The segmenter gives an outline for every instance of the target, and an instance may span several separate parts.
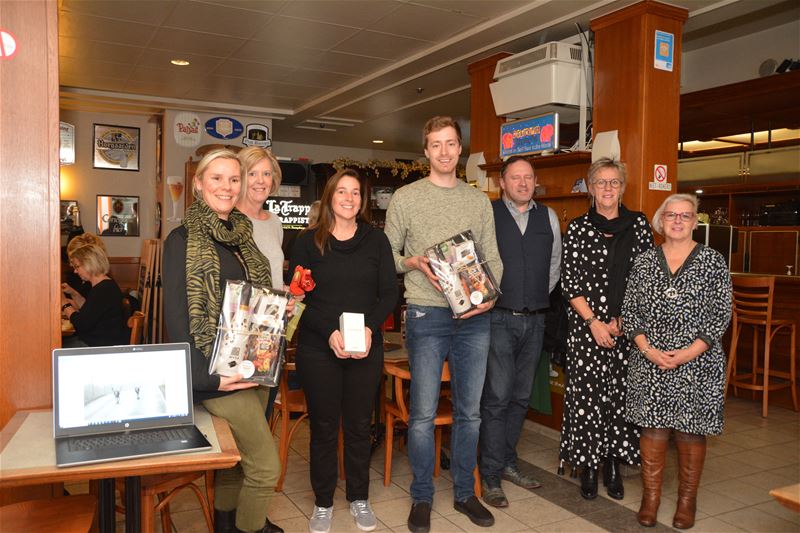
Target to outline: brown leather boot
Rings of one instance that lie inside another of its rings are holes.
[[[693,527],[695,521],[697,493],[706,453],[706,441],[705,436],[687,434],[676,432],[676,444],[678,452],[679,474],[679,485],[677,506],[673,521],[673,527],[680,529],[687,529]]]
[[[647,527],[653,527],[657,521],[657,514],[660,503],[661,490],[666,452],[668,446],[670,429],[660,429],[644,428],[640,440],[642,487],[642,498],[640,508],[636,518],[640,524]]]

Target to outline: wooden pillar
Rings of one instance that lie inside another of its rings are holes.
[[[0,192],[0,426],[4,426],[18,409],[51,406],[51,350],[60,345],[59,228],[59,96],[57,2],[53,0],[29,0],[25,1],[0,1],[0,27],[16,37],[16,53],[9,58],[0,60],[0,174],[2,181]]]
[[[476,153],[483,152],[487,164],[500,162],[499,154],[500,138],[500,127],[505,119],[496,115],[489,85],[494,81],[494,73],[497,62],[502,59],[511,55],[510,53],[500,52],[469,65],[468,70],[471,80],[470,148],[470,153]]]
[[[665,197],[677,191],[677,164],[680,93],[680,72],[683,24],[688,16],[687,10],[649,0],[641,2],[592,20],[591,28],[595,33],[595,65],[593,127],[594,133],[618,129],[622,159],[628,167],[628,182],[624,197],[626,206],[652,216]],[[655,66],[656,31],[671,33],[673,40],[673,62],[671,71],[659,69]],[[667,166],[667,183],[671,184],[671,191],[651,190],[650,183],[654,181],[654,167],[659,163]]]

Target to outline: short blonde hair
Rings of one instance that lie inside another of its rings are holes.
[[[250,169],[266,158],[272,166],[272,186],[269,192],[269,196],[277,192],[282,180],[282,172],[277,158],[269,151],[263,148],[256,146],[251,146],[241,150],[238,155],[239,160],[242,168],[243,178],[246,182]]]
[[[666,208],[670,203],[683,201],[691,203],[693,208],[694,214],[697,215],[699,206],[699,201],[696,195],[681,193],[669,195],[656,211],[653,217],[652,224],[653,229],[659,234],[663,236],[663,215]]]
[[[70,260],[78,263],[89,274],[93,276],[106,275],[110,269],[110,264],[105,250],[96,244],[86,244],[77,247],[68,254]]]
[[[237,156],[233,151],[226,149],[219,149],[208,152],[199,162],[192,180],[192,191],[193,195],[197,200],[202,198],[201,190],[197,189],[197,181],[202,182],[204,174],[210,164],[217,159],[228,159],[236,161],[240,169],[240,179],[242,186],[236,201],[237,202],[243,197],[247,187],[246,175],[242,175],[242,165]]]
[[[627,178],[627,172],[625,163],[607,157],[603,157],[594,162],[589,168],[587,173],[588,185],[593,185],[595,177],[602,169],[612,169],[616,171],[622,183],[620,187],[620,201],[625,190]],[[590,196],[592,196],[591,187],[587,187],[589,191]]]
[[[71,239],[67,245],[66,251],[68,257],[73,251],[79,247],[90,244],[96,245],[102,248],[104,252],[107,252],[105,245],[101,238],[94,234],[88,232],[76,236]]]

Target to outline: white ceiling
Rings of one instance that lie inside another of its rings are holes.
[[[420,152],[420,131],[427,117],[449,113],[464,124],[467,144],[470,101],[468,64],[500,51],[519,52],[546,42],[575,37],[577,23],[587,30],[591,19],[630,4],[634,0],[349,0],[59,0],[60,78],[63,108],[155,113],[167,108],[225,111],[273,118],[273,138],[280,141],[372,148],[371,139],[384,138],[383,150]],[[685,28],[685,47],[705,46],[782,21],[784,12],[797,7],[796,0],[671,0],[672,4],[688,8],[691,17]],[[178,67],[169,63],[174,57],[190,61],[189,67]]]

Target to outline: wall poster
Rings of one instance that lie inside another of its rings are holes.
[[[101,124],[94,124],[93,151],[94,156],[93,163],[93,168],[119,170],[138,171],[140,159],[140,129],[135,127],[126,127]]]

